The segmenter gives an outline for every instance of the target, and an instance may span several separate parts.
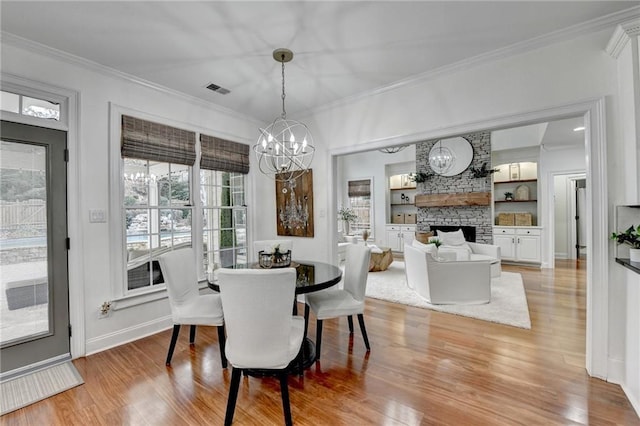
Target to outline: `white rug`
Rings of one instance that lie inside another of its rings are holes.
[[[382,272],[370,272],[368,276],[366,296],[387,301],[454,314],[508,325],[531,330],[531,325],[526,297],[521,275],[517,273],[503,272],[501,277],[491,279],[491,303],[479,305],[432,305],[407,286],[404,267],[404,262],[395,260],[387,270]]]
[[[83,379],[73,364],[70,361],[43,369],[27,375],[0,383],[0,416],[49,397],[84,383]]]

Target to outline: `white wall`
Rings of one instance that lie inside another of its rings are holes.
[[[253,139],[258,124],[237,114],[209,106],[203,102],[195,102],[190,98],[159,90],[99,71],[99,67],[90,68],[8,43],[3,38],[2,51],[2,72],[76,91],[80,94],[78,152],[71,155],[78,161],[68,166],[77,168],[80,181],[79,212],[80,223],[70,223],[70,228],[80,228],[81,241],[73,241],[70,256],[77,256],[83,267],[83,276],[75,282],[70,282],[70,286],[84,286],[84,296],[86,352],[90,353],[152,333],[171,324],[167,299],[113,312],[107,319],[98,319],[98,310],[102,303],[113,298],[112,287],[117,280],[119,272],[110,267],[109,259],[122,253],[110,253],[110,240],[116,230],[110,229],[111,218],[105,223],[89,223],[89,209],[110,210],[110,203],[119,203],[114,187],[109,181],[109,102],[182,124],[189,128],[203,130],[215,135],[246,143]],[[85,353],[71,353],[75,358]],[[72,250],[82,246],[82,251]]]
[[[554,245],[556,258],[569,258],[569,231],[568,226],[571,224],[567,221],[569,205],[568,207],[569,196],[567,189],[568,180],[565,174],[560,176],[555,176],[553,180],[554,194]]]

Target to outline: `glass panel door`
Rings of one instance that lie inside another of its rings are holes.
[[[69,353],[68,280],[67,276],[66,165],[64,154],[66,147],[66,133],[61,131],[2,121],[0,147],[0,274],[0,371],[4,373]]]

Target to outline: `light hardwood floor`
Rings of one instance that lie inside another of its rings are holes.
[[[448,314],[368,299],[365,318],[372,349],[367,355],[357,325],[354,337],[349,337],[346,319],[325,321],[321,362],[306,371],[304,378],[292,376],[289,381],[293,421],[298,425],[628,425],[640,425],[639,419],[619,386],[589,377],[585,370],[585,266],[561,260],[554,271],[504,265],[504,270],[523,273],[533,329],[526,330]],[[123,425],[223,424],[231,369],[221,369],[215,328],[201,328],[194,349],[188,346],[188,332],[183,331],[174,354],[172,369],[163,366],[170,337],[168,331],[91,356],[73,361],[86,381],[84,385],[0,418],[1,424],[32,425]],[[275,379],[242,378],[234,425],[283,424],[279,386]],[[309,336],[314,337],[315,324],[312,316]]]

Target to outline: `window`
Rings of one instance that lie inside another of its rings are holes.
[[[157,259],[158,255],[173,249],[191,246],[192,236],[192,209],[190,185],[191,177],[191,167],[183,165],[145,160],[124,158],[124,212],[126,228],[127,275],[127,291],[164,283]]]
[[[29,97],[5,91],[0,91],[0,104],[1,110],[23,115],[46,119],[50,119],[58,121],[60,120],[60,104],[53,102],[47,100]]]
[[[372,216],[373,218],[371,194],[372,179],[362,179],[360,180],[348,181],[348,193],[350,208],[353,210],[357,217],[356,221],[350,226],[352,232],[356,234],[361,234],[363,230],[368,230],[371,235],[373,235]]]
[[[249,146],[200,134],[200,163],[196,164],[197,133],[125,115],[118,115],[116,119],[121,119],[121,142],[120,146],[122,186],[121,215],[123,223],[124,247],[126,251],[126,269],[123,273],[125,284],[115,290],[119,296],[147,296],[153,289],[165,286],[157,258],[164,252],[191,246],[199,257],[197,267],[201,278],[218,266],[226,266],[247,262],[247,215],[245,201],[246,174],[249,166]]]
[[[203,260],[202,269],[204,273],[211,273],[215,267],[224,267],[247,262],[247,215],[245,201],[245,175],[238,173],[234,173],[210,170],[200,170],[200,196],[203,209],[202,221],[203,247]]]

